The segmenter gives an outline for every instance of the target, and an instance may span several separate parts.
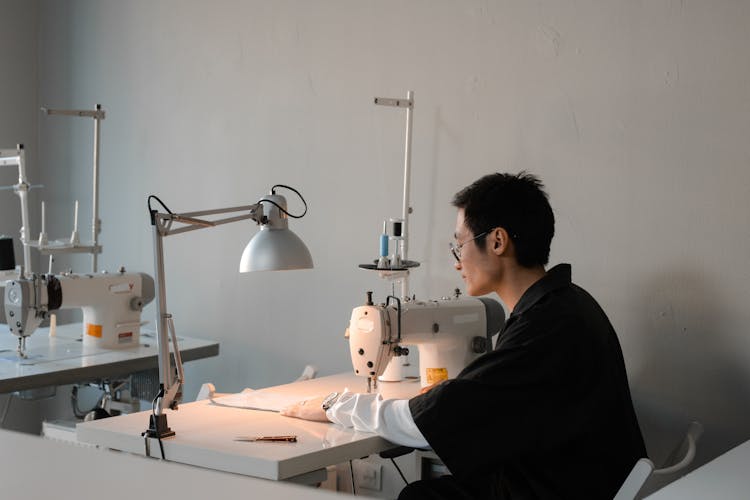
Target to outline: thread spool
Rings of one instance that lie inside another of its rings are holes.
[[[402,254],[403,228],[403,219],[394,218],[390,219],[391,227],[391,238],[394,242],[393,249],[393,253],[391,259],[391,268],[397,269],[401,267],[403,255]]]
[[[388,222],[384,221],[383,226],[383,232],[380,236],[380,240],[379,257],[377,264],[377,269],[386,269],[390,267],[390,262],[388,257],[389,249],[389,237],[387,233],[387,223]]]
[[[50,337],[55,337],[56,335],[56,328],[57,324],[56,319],[56,314],[50,314],[49,336]]]

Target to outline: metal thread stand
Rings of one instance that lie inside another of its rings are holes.
[[[102,250],[98,242],[98,236],[101,231],[101,222],[99,218],[99,176],[100,132],[101,122],[106,115],[100,104],[96,104],[95,110],[75,110],[40,108],[46,115],[59,115],[94,118],[93,178],[92,195],[93,212],[91,234],[92,240],[91,244],[81,245],[78,238],[77,223],[77,201],[75,211],[74,230],[69,241],[59,240],[50,243],[47,239],[44,204],[42,204],[42,229],[38,241],[32,241],[31,237],[28,202],[28,193],[31,188],[43,187],[39,185],[32,186],[28,184],[25,165],[25,152],[23,144],[18,144],[15,149],[0,149],[0,166],[18,167],[18,183],[12,186],[5,187],[13,190],[19,197],[21,208],[21,241],[23,249],[23,278],[30,277],[33,273],[30,251],[31,247],[37,248],[42,254],[50,256],[50,273],[53,255],[60,253],[90,253],[92,258],[91,272],[96,274],[98,266],[98,255]]]
[[[25,152],[23,144],[17,144],[16,149],[0,149],[0,166],[18,167],[18,183],[12,186],[6,186],[5,189],[13,189],[20,199],[22,224],[20,230],[23,253],[24,264],[23,271],[24,275],[30,275],[32,271],[30,252],[27,242],[29,241],[29,222],[28,199],[28,192],[31,187],[27,181],[25,166]]]
[[[412,126],[414,107],[414,91],[408,91],[406,99],[400,98],[382,98],[378,97],[374,98],[374,104],[379,105],[388,106],[406,109],[405,140],[403,186],[402,220],[403,220],[402,226],[401,257],[404,262],[408,262],[409,236],[409,215],[414,211],[410,205],[411,152],[412,136]],[[407,299],[409,295],[409,273],[408,269],[394,271],[380,271],[381,277],[401,280],[401,297]],[[415,261],[414,266],[419,265]]]
[[[92,118],[94,119],[93,171],[92,178],[92,208],[91,245],[82,245],[78,242],[77,227],[77,211],[74,231],[68,244],[48,245],[42,245],[42,237],[36,245],[43,254],[51,256],[58,253],[90,253],[92,259],[91,272],[96,274],[98,266],[98,255],[101,251],[98,241],[98,236],[101,231],[101,221],[99,217],[99,184],[100,136],[101,120],[105,119],[106,115],[100,104],[96,104],[94,110],[84,110],[54,109],[42,107],[41,110],[48,115],[57,115]]]
[[[413,210],[410,204],[411,154],[412,136],[412,127],[414,108],[414,92],[409,90],[406,99],[398,98],[374,98],[374,104],[406,109],[405,140],[402,215],[401,240],[394,243],[401,246],[400,252],[403,266],[396,270],[378,270],[381,277],[393,280],[400,280],[401,288],[400,298],[405,301],[409,301],[409,268],[419,266],[418,262],[408,260],[409,240],[409,217]],[[381,376],[381,380],[398,380],[402,379],[400,356],[391,359],[385,371]],[[399,316],[400,314],[400,300],[399,302]],[[368,393],[369,391],[369,377],[368,379]],[[392,294],[395,296],[395,289]]]

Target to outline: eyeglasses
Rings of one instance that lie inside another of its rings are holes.
[[[469,243],[483,236],[487,235],[491,231],[485,231],[460,244],[454,246],[453,242],[449,243],[451,253],[457,262],[461,262],[461,251],[464,246]]]

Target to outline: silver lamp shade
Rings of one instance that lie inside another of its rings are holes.
[[[261,225],[261,229],[250,241],[245,248],[242,255],[239,269],[241,273],[257,271],[265,271],[303,269],[308,269],[313,267],[312,257],[304,242],[288,228],[287,214],[278,209],[279,205],[286,211],[286,199],[280,195],[267,195],[261,202],[268,219],[266,223]]]

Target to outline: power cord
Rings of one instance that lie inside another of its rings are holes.
[[[151,200],[154,199],[162,206],[167,213],[172,214],[174,214],[173,213],[158,196],[154,195],[149,195],[147,199],[147,204],[149,213],[152,213]]]
[[[277,207],[281,211],[290,217],[299,219],[305,216],[307,212],[308,208],[307,204],[304,198],[299,191],[289,186],[281,184],[277,184],[272,187],[271,192],[272,194],[276,194],[275,192],[276,188],[284,188],[294,192],[300,199],[304,205],[304,210],[302,214],[298,215],[294,215],[290,213],[285,209],[280,206],[276,203],[270,200],[264,199],[259,200],[259,202],[263,201],[271,204]]]
[[[158,398],[163,397],[164,393],[163,388],[152,402],[152,414],[154,418],[154,421],[156,421],[156,406]],[[165,456],[163,444],[161,436],[157,434],[157,439],[160,447],[161,457],[165,461]]]
[[[354,473],[353,468],[353,461],[349,460],[352,490],[352,494],[356,497],[356,490]]]
[[[162,387],[155,397],[152,402],[152,411],[154,426],[157,419],[156,416],[156,408],[157,400],[161,397],[163,397],[164,391]],[[150,448],[149,435],[149,431],[148,429],[141,434],[144,438],[145,453],[146,457],[151,457]],[[158,441],[160,449],[161,455],[162,460],[166,460],[164,450],[163,443],[161,437],[157,433],[156,437]]]
[[[409,483],[399,467],[396,462],[394,458],[392,458],[390,459],[393,464],[401,477],[405,484],[408,485]]]
[[[11,401],[14,397],[14,393],[10,393],[7,398],[5,404],[1,419],[0,420],[0,428],[4,428],[5,420],[7,416],[10,406]]]

